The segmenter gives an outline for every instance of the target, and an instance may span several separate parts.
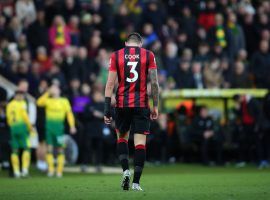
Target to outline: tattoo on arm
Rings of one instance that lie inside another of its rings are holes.
[[[151,92],[153,100],[153,105],[156,107],[158,107],[159,101],[159,86],[158,82],[157,69],[151,69],[149,73],[150,73],[151,88]]]

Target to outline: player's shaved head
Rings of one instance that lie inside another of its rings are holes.
[[[134,44],[141,45],[142,43],[142,38],[140,34],[135,32],[134,32],[130,34],[129,34],[126,41],[126,45],[129,44]]]

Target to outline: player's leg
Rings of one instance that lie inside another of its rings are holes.
[[[62,147],[58,147],[57,152],[57,165],[56,176],[60,178],[63,176],[63,172],[65,161],[64,148]]]
[[[63,172],[65,161],[64,146],[65,146],[64,141],[64,133],[63,133],[56,135],[56,139],[57,143],[55,144],[57,147],[57,163],[56,176],[60,178],[63,176]]]
[[[129,153],[128,144],[129,132],[122,133],[117,130],[116,129],[117,135],[117,151],[119,160],[121,164],[123,170],[123,174],[122,185],[123,190],[129,190],[130,186],[130,180],[131,174],[129,168]]]
[[[139,184],[140,184],[140,180],[143,170],[146,157],[146,136],[145,134],[135,133],[134,136],[134,144],[135,148],[134,157],[134,173],[132,189],[137,190],[142,190]]]
[[[150,124],[150,110],[146,108],[138,108],[134,110],[134,113],[132,125],[132,129],[134,132],[134,144],[135,148],[134,159],[134,175],[133,180],[132,189],[138,191],[142,191],[141,187],[140,186],[140,180],[143,170],[146,157],[146,135],[149,134]]]
[[[115,123],[116,123],[117,143],[117,153],[123,170],[123,174],[122,185],[123,190],[129,190],[130,178],[131,174],[129,170],[129,154],[128,145],[129,131],[131,123],[132,115],[131,111],[123,109],[116,109]]]
[[[52,177],[54,175],[55,169],[54,164],[53,147],[53,137],[51,133],[49,132],[46,133],[46,138],[47,150],[46,159],[48,167],[48,171],[47,173],[48,177]]]
[[[30,139],[29,141],[29,138],[28,133],[26,133],[21,135],[22,138],[21,139],[22,146],[21,147],[23,148],[22,159],[21,158],[22,162],[22,175],[23,177],[27,177],[29,174],[29,170],[31,158]]]
[[[123,170],[123,172],[127,170],[129,170],[129,153],[128,146],[129,132],[121,133],[120,133],[118,129],[116,130],[117,136],[117,152],[119,160]]]
[[[19,144],[15,134],[11,133],[11,146],[12,150],[11,157],[11,161],[13,172],[15,178],[19,178],[20,176],[20,163],[18,154],[19,152]]]

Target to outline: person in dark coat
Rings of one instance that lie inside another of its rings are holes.
[[[190,63],[188,61],[182,60],[179,65],[179,68],[175,71],[174,76],[174,77],[176,84],[176,88],[178,89],[189,88],[193,88],[194,83],[193,78],[193,76],[190,70]]]
[[[30,46],[32,50],[32,52],[36,52],[34,51],[40,46],[44,46],[48,51],[49,47],[49,42],[48,29],[46,25],[45,18],[45,12],[42,10],[41,10],[37,12],[37,18],[29,27],[27,31],[27,39]]]
[[[85,149],[83,157],[83,162],[84,166],[82,167],[82,171],[86,170],[85,166],[90,162],[90,158],[94,157],[93,162],[96,167],[96,169],[99,173],[101,171],[101,167],[100,166],[102,161],[103,153],[103,132],[104,128],[103,117],[104,102],[104,98],[101,92],[95,91],[92,96],[93,97],[93,101],[89,103],[85,106],[84,113],[84,122],[85,126],[84,135],[84,145]]]
[[[235,61],[233,72],[231,76],[230,77],[230,84],[231,88],[251,88],[252,86],[251,80],[250,80],[246,70],[245,67],[244,63],[240,62],[242,61],[237,61],[236,63]]]
[[[270,93],[268,90],[268,92],[265,96],[263,102],[263,118],[260,124],[261,132],[262,135],[261,136],[259,142],[259,150],[262,156],[260,160],[259,167],[258,165],[259,169],[268,168],[269,168],[270,164],[269,165],[270,155],[270,113]]]
[[[9,170],[9,175],[12,176],[12,169],[10,161],[10,158],[11,150],[9,142],[10,140],[9,128],[8,127],[6,115],[5,110],[5,106],[7,102],[7,93],[5,89],[1,87],[0,88],[0,162],[2,166],[2,169],[6,169]]]
[[[235,113],[238,118],[240,122],[238,131],[235,136],[236,142],[238,149],[237,148],[238,154],[238,163],[235,165],[238,167],[244,167],[246,164],[246,162],[251,160],[251,151],[255,146],[256,150],[257,157],[256,161],[260,161],[262,158],[262,154],[260,144],[260,139],[261,135],[260,130],[260,122],[262,118],[260,105],[258,101],[254,98],[250,96],[246,95],[235,95],[234,97],[235,103],[236,101]]]
[[[198,108],[198,114],[194,118],[191,125],[191,141],[196,144],[200,146],[201,159],[203,164],[208,165],[210,164],[210,149],[212,148],[213,152],[215,152],[216,156],[216,160],[217,164],[222,164],[222,142],[221,137],[219,137],[218,131],[215,130],[214,122],[212,118],[208,113],[208,109],[204,106],[202,106]]]
[[[259,88],[268,88],[268,87],[270,84],[270,61],[269,44],[267,40],[262,40],[260,43],[259,50],[253,54],[251,61],[251,71],[254,75],[256,87]]]

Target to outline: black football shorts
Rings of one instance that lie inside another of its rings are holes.
[[[129,131],[133,133],[144,134],[149,134],[150,124],[150,109],[148,108],[141,108],[137,107],[139,108],[115,108],[115,121],[116,129],[121,133],[125,133]]]

